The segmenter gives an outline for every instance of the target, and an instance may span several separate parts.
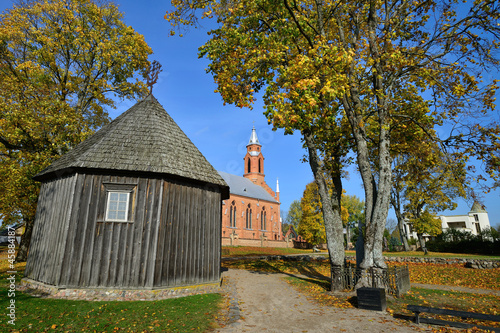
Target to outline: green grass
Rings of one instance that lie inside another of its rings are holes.
[[[250,257],[255,256],[276,255],[299,254],[313,254],[312,249],[302,250],[304,249],[286,248],[256,247],[237,246],[222,246],[222,257]],[[476,259],[495,259],[500,260],[500,256],[492,256],[468,254],[442,253],[436,252],[431,252],[427,255],[425,255],[420,251],[411,251],[409,252],[384,252],[384,256],[393,257],[399,257],[444,258],[453,258]],[[345,251],[346,256],[355,256],[355,251]],[[327,254],[327,251],[323,251],[319,253]]]
[[[384,256],[391,257],[415,257],[430,258],[428,257],[435,258],[452,258],[475,259],[495,259],[500,260],[500,256],[492,256],[482,255],[468,254],[448,253],[432,252],[428,252],[428,255],[424,255],[423,251],[411,251],[407,252],[383,252]],[[344,253],[348,256],[355,256],[355,251],[347,251]]]
[[[222,257],[250,257],[255,256],[276,255],[299,254],[312,254],[314,250],[310,249],[306,250],[301,249],[289,248],[282,248],[260,247],[234,246],[222,246]],[[323,253],[327,253],[325,250]]]
[[[17,330],[21,332],[44,332],[48,331],[81,332],[177,332],[206,331],[218,326],[216,320],[223,297],[219,294],[208,294],[156,301],[107,301],[99,302],[53,299],[37,298],[19,292],[12,298],[7,297],[7,281],[6,266],[3,262],[0,271],[0,306],[4,318],[0,323],[0,331]],[[7,309],[10,299],[15,299],[16,313],[15,327],[7,323]],[[17,281],[22,277],[22,266],[18,266]]]
[[[395,298],[389,297],[387,300],[389,312],[396,316],[400,315],[409,316],[414,316],[411,311],[406,310],[406,306],[409,304],[471,312],[498,315],[500,312],[500,297],[492,295],[481,295],[463,292],[437,290],[412,287],[411,291],[399,298]],[[461,320],[460,318],[434,315],[428,314],[423,314],[427,317],[432,317],[444,320],[461,321],[485,326],[500,327],[500,323],[486,321],[470,320]]]

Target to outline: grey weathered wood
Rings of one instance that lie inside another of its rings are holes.
[[[166,221],[167,229],[166,231],[167,235],[166,239],[168,240],[164,248],[164,256],[162,272],[162,281],[161,285],[166,286],[170,285],[174,285],[173,279],[171,277],[173,273],[173,269],[171,264],[173,259],[174,244],[175,238],[174,239],[175,226],[177,225],[174,220],[175,218],[175,209],[177,197],[177,185],[172,183],[168,186],[170,187],[168,205],[165,209]]]
[[[72,250],[68,255],[69,259],[66,269],[67,278],[65,279],[67,285],[71,286],[80,284],[80,274],[82,270],[82,263],[85,250],[85,243],[89,241],[86,235],[87,226],[89,222],[90,218],[89,214],[91,207],[90,201],[92,196],[94,183],[94,176],[79,175],[83,184],[79,192],[81,197],[80,201],[76,202],[74,209],[76,211],[75,218],[75,222],[71,225],[75,230],[74,234]]]
[[[78,237],[76,230],[77,230],[77,223],[76,219],[79,214],[79,209],[82,198],[82,190],[84,182],[83,181],[84,177],[81,177],[77,172],[75,175],[75,182],[73,190],[73,199],[69,211],[68,224],[67,235],[63,254],[64,254],[59,276],[59,285],[66,286],[68,282],[70,275],[70,270],[67,268],[70,267],[72,258],[75,250],[75,243]]]
[[[68,237],[71,221],[71,214],[72,210],[73,202],[75,198],[75,188],[77,181],[77,174],[67,178],[67,183],[65,184],[67,191],[66,197],[63,203],[64,207],[63,209],[66,216],[62,219],[62,223],[60,233],[58,236],[56,249],[54,254],[56,257],[55,261],[54,280],[54,285],[61,285],[61,273],[64,268],[63,266],[64,258],[66,254],[66,245],[68,241]]]
[[[155,193],[155,205],[153,206],[154,214],[153,225],[154,227],[151,232],[152,232],[150,249],[148,259],[148,264],[146,276],[146,286],[150,288],[154,288],[155,273],[156,265],[156,261],[161,262],[160,258],[158,258],[158,241],[160,233],[162,203],[163,201],[163,195],[164,181],[160,179],[157,182],[157,187]]]
[[[163,259],[165,254],[166,241],[167,243],[166,235],[167,225],[168,221],[166,221],[166,211],[165,207],[168,207],[169,193],[169,183],[162,180],[161,189],[161,198],[160,203],[158,207],[158,234],[156,244],[156,249],[154,275],[153,285],[158,286],[162,286],[162,278],[164,263]]]
[[[182,229],[181,240],[181,248],[178,254],[179,258],[181,271],[179,275],[180,280],[180,284],[186,284],[187,267],[188,255],[188,248],[190,244],[188,244],[188,223],[189,225],[188,216],[188,199],[189,195],[187,185],[182,187],[183,192],[182,201],[183,204],[180,212],[181,216],[179,223]]]
[[[27,276],[43,282],[66,287],[108,287],[153,288],[179,286],[215,281],[219,278],[220,250],[221,193],[182,181],[158,177],[137,177],[76,173],[71,176],[44,183],[40,192],[40,198],[43,202],[38,206],[37,221],[45,221],[36,225],[31,252],[31,256],[40,260],[29,263],[26,270]],[[104,222],[107,196],[104,184],[121,184],[137,184],[132,194],[129,209],[130,222]],[[47,269],[41,262],[47,263],[51,270]],[[52,202],[61,203],[56,208]]]
[[[98,269],[101,257],[100,255],[102,244],[98,242],[102,240],[102,234],[98,233],[97,227],[102,228],[102,223],[97,223],[98,210],[100,201],[106,201],[106,195],[101,195],[102,187],[102,183],[109,180],[109,176],[96,175],[92,177],[91,196],[88,201],[88,215],[84,231],[85,237],[85,241],[80,258],[85,258],[81,261],[83,263],[80,274],[78,278],[80,282],[77,284],[92,287],[97,286],[99,273]]]
[[[121,262],[118,262],[119,256],[122,247],[121,244],[122,228],[127,223],[112,223],[113,227],[112,242],[110,258],[109,270],[107,282],[106,286],[116,286],[117,275]]]
[[[173,287],[187,284],[211,281],[219,277],[220,253],[220,200],[229,197],[229,189],[226,183],[177,125],[153,96],[148,96],[42,171],[33,178],[42,182],[31,247],[25,274],[32,279],[62,287],[118,287],[141,288]],[[114,189],[133,190],[129,207],[129,222],[105,221],[107,192]]]
[[[132,247],[131,269],[128,284],[130,286],[139,286],[139,280],[141,265],[141,255],[143,239],[143,230],[145,209],[147,197],[146,195],[148,188],[148,181],[145,179],[141,179],[138,184],[137,190],[138,194],[137,198],[138,197],[136,213],[136,221],[134,221],[134,227]]]

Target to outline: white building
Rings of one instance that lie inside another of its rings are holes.
[[[473,206],[467,215],[453,215],[447,216],[441,215],[438,217],[441,221],[443,232],[449,229],[459,230],[463,232],[469,232],[477,236],[480,232],[491,228],[487,211],[478,202],[474,202]],[[411,224],[404,223],[406,233],[408,237],[417,239],[417,233],[412,230]],[[424,234],[425,238],[429,238],[429,236]]]

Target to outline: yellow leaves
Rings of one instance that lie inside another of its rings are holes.
[[[30,178],[62,153],[74,146],[108,121],[107,115],[103,110],[103,105],[113,106],[114,102],[103,91],[117,91],[120,96],[127,98],[140,95],[148,91],[142,82],[127,80],[148,66],[147,56],[152,52],[143,37],[124,25],[120,20],[122,16],[116,6],[104,4],[100,7],[87,0],[56,1],[32,2],[10,10],[3,15],[0,24],[1,39],[5,42],[5,56],[12,62],[12,67],[0,65],[0,126],[3,135],[16,150],[2,146],[2,156],[10,156],[1,160],[0,169],[13,171],[8,173],[2,173],[0,191],[5,194],[0,205],[0,213],[5,217],[4,221],[18,218],[21,211],[27,221],[34,215],[38,187]],[[121,75],[110,74],[111,70]]]

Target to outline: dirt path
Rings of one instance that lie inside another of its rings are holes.
[[[380,312],[355,309],[341,309],[330,307],[321,307],[309,301],[306,297],[295,290],[281,278],[286,275],[267,273],[231,269],[223,273],[223,277],[229,280],[229,284],[235,289],[233,297],[238,300],[240,318],[234,323],[217,332],[301,332],[402,332],[428,331],[425,325],[417,326],[407,321],[403,322],[393,318],[384,312]]]

